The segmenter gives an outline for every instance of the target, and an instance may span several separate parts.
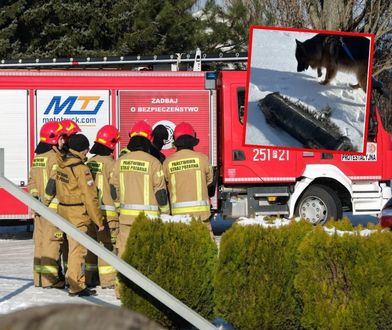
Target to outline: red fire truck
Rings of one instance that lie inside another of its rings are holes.
[[[145,119],[153,126],[163,123],[171,133],[177,123],[184,121],[192,123],[201,141],[196,149],[209,155],[217,174],[217,192],[212,201],[213,210],[228,218],[251,217],[258,215],[282,215],[290,217],[299,215],[314,223],[322,223],[330,217],[341,218],[343,210],[357,214],[378,214],[391,195],[390,181],[392,177],[392,145],[390,135],[384,130],[378,112],[373,127],[377,127],[369,135],[366,156],[258,147],[243,145],[243,118],[245,99],[246,71],[222,71],[218,73],[197,71],[153,71],[65,69],[45,69],[44,65],[37,69],[30,65],[13,62],[8,69],[0,70],[0,147],[5,149],[5,176],[21,187],[26,186],[30,166],[41,125],[51,120],[74,119],[92,142],[98,129],[107,123],[116,125],[121,130],[121,142],[117,152],[128,143],[128,131],[136,120]],[[0,190],[0,219],[25,219],[31,217],[29,210],[23,205],[5,192]],[[170,140],[164,148],[166,154],[172,152]],[[75,61],[71,62],[75,68]]]

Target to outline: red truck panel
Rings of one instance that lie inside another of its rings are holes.
[[[238,90],[243,89],[246,82],[246,72],[221,72],[219,82],[221,95],[220,100],[220,108],[226,110],[219,112],[220,118],[223,128],[221,131],[221,147],[223,150],[223,176],[225,184],[238,184],[280,182],[286,182],[295,181],[296,160],[292,155],[292,151],[267,149],[262,147],[247,146],[243,144],[243,138],[244,128],[239,119],[238,102]],[[238,154],[243,154],[244,159],[238,159]],[[237,152],[237,157],[233,154]]]
[[[209,155],[210,127],[210,92],[205,90],[200,91],[166,90],[144,90],[142,91],[119,91],[119,98],[120,110],[119,115],[121,138],[121,148],[126,147],[129,139],[128,134],[134,123],[140,120],[146,120],[153,127],[160,124],[166,126],[169,132],[169,138],[167,143],[164,147],[163,151],[167,156],[175,150],[172,147],[172,134],[176,125],[183,121],[191,123],[197,133],[200,142],[194,149]]]
[[[1,188],[0,189],[0,219],[23,219],[30,218],[29,209],[27,206]]]

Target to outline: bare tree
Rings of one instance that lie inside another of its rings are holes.
[[[347,31],[356,31],[374,34],[376,43],[375,52],[373,74],[378,75],[385,70],[389,70],[392,68],[391,45],[392,19],[392,2],[387,0],[304,0],[306,9],[313,27],[319,29]],[[301,0],[296,1],[300,4]]]
[[[305,28],[311,28],[311,22],[308,15],[307,15],[305,3],[303,1],[295,0],[265,0],[265,5],[268,9],[271,14],[271,21],[272,25],[280,26],[284,27]]]

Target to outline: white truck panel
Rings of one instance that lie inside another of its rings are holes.
[[[98,129],[105,125],[110,124],[110,112],[111,108],[110,103],[110,95],[108,90],[38,90],[36,94],[36,123],[35,127],[36,133],[36,144],[38,140],[39,131],[42,125],[48,121],[70,119],[75,121],[81,129],[83,134],[86,135],[90,142],[90,148],[93,145]]]
[[[27,184],[28,176],[28,165],[29,163],[28,154],[29,156],[28,147],[29,122],[28,117],[28,94],[27,90],[0,90],[0,112],[1,116],[0,125],[0,148],[4,148],[5,152],[5,176],[16,185]]]

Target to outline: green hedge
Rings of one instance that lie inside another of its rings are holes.
[[[303,313],[301,319],[301,323],[304,328],[311,329],[392,329],[392,237],[390,232],[377,232],[365,237],[358,235],[328,235],[322,228],[317,227],[312,234],[307,236],[299,247],[298,264],[298,273],[295,279],[295,286],[299,292],[303,305]]]
[[[184,303],[209,320],[213,315],[213,287],[212,280],[217,258],[217,248],[215,243],[211,240],[209,232],[205,225],[193,220],[191,224],[175,223],[164,223],[160,220],[151,221],[140,215],[132,227],[127,243],[127,247],[123,259]],[[120,275],[120,291],[121,301],[124,306],[130,309],[141,313],[169,328],[186,326],[183,320],[125,278]]]
[[[296,256],[298,247],[304,236],[312,230],[312,226],[304,222],[293,222],[289,225],[279,228],[264,228],[260,226],[235,226],[222,235],[221,242],[219,260],[215,283],[216,314],[230,322],[239,329],[295,329],[299,327],[301,308],[296,290],[293,283],[297,270]]]
[[[379,224],[369,223],[365,227],[361,225],[354,226],[348,217],[344,217],[340,220],[331,219],[326,222],[325,227],[330,228],[335,228],[336,230],[347,231],[357,231],[357,232],[366,228],[366,229],[373,230],[380,230],[382,229]]]
[[[375,224],[367,227],[377,231],[368,236],[359,236],[360,227],[354,228],[348,219],[339,222],[331,221],[326,225],[341,231],[352,231],[353,235],[326,234],[326,228],[318,226],[314,227],[304,221],[291,223],[279,228],[264,228],[260,226],[245,226],[235,225],[222,235],[218,261],[216,244],[211,240],[207,227],[194,220],[190,225],[177,223],[163,223],[159,220],[152,221],[140,216],[133,226],[128,241],[124,259],[169,292],[206,318],[211,320],[214,315],[231,323],[238,329],[392,329],[392,232],[382,231]],[[121,278],[121,299],[124,306],[132,310],[140,312],[170,328],[184,328],[187,324],[172,312],[125,279]]]

